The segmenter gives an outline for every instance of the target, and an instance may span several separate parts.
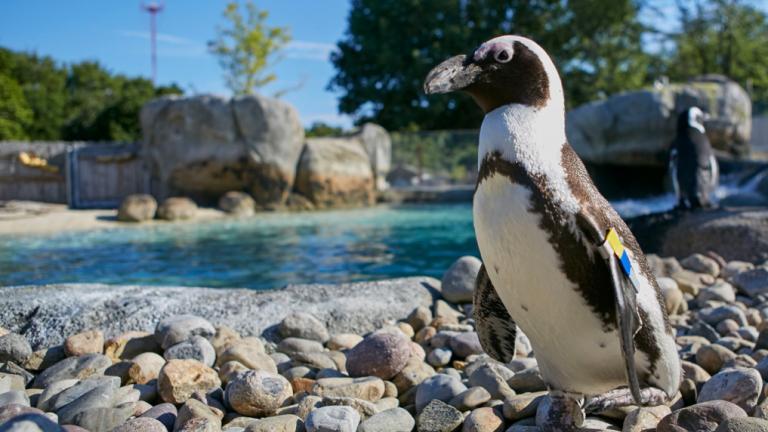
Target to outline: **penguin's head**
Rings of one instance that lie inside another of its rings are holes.
[[[703,134],[705,133],[704,122],[711,117],[698,107],[694,106],[688,108],[679,114],[677,127],[679,132],[685,132],[692,128],[693,129]]]
[[[512,104],[519,104],[542,108],[553,100],[562,104],[562,87],[558,73],[547,52],[532,40],[519,36],[508,35],[498,37],[485,42],[468,55],[460,55],[447,59],[432,69],[425,80],[424,91],[428,94],[444,93],[463,91],[470,94],[483,111],[487,113],[501,106]]]

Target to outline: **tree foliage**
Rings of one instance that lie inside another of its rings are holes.
[[[140,140],[139,112],[143,104],[153,98],[166,94],[181,94],[181,89],[174,85],[166,87],[155,87],[150,80],[142,78],[131,78],[110,72],[97,63],[88,61],[69,65],[59,65],[50,58],[0,48],[0,135],[0,139],[65,140],[130,141]]]
[[[684,79],[697,75],[715,73],[725,75],[744,85],[753,88],[753,98],[763,102],[768,100],[768,20],[766,14],[742,0],[714,0],[705,2],[697,0],[693,2],[679,2],[680,30],[672,35],[676,47],[671,57],[668,72],[672,79]]]
[[[403,130],[477,127],[481,115],[469,98],[462,95],[446,95],[427,98],[421,91],[422,82],[430,68],[450,56],[471,50],[491,36],[514,32],[535,39],[551,54],[560,67],[570,104],[579,104],[619,90],[638,87],[650,81],[647,71],[650,60],[643,51],[641,40],[644,29],[637,18],[639,6],[632,0],[577,0],[565,2],[560,0],[403,0],[396,2],[382,2],[374,0],[353,0],[346,33],[332,57],[336,72],[328,88],[342,93],[339,102],[340,112],[354,115],[358,122],[375,121],[390,129]]]
[[[241,13],[239,3],[231,2],[227,5],[223,14],[228,25],[217,28],[218,35],[216,40],[209,42],[209,49],[218,59],[221,66],[224,70],[226,84],[235,95],[242,95],[253,94],[257,88],[263,87],[276,79],[275,73],[268,72],[269,67],[278,60],[277,56],[282,47],[291,40],[287,28],[267,26],[268,12],[259,10],[253,2],[249,0],[245,5],[245,16]]]

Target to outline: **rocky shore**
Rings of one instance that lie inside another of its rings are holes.
[[[517,341],[518,358],[507,364],[496,363],[482,352],[471,316],[472,280],[480,262],[466,256],[455,263],[440,281],[426,277],[354,284],[290,286],[274,292],[195,288],[120,287],[97,285],[71,285],[0,288],[0,431],[362,431],[538,431],[537,418],[546,417],[550,404],[534,354],[524,334]],[[768,267],[737,261],[727,262],[715,254],[694,254],[682,260],[650,256],[675,330],[686,376],[677,395],[667,406],[616,410],[585,418],[584,430],[663,431],[768,431],[768,403],[764,381],[768,376]]]

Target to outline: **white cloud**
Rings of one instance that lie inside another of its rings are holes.
[[[174,35],[163,33],[157,33],[156,37],[158,44],[158,55],[169,57],[199,57],[207,55],[207,47],[205,44],[186,38]],[[116,33],[124,37],[137,39],[150,40],[150,33],[146,31],[123,30]]]
[[[285,57],[293,59],[318,60],[325,61],[329,59],[331,53],[336,49],[336,45],[328,43],[317,42],[309,41],[295,40],[289,42],[285,47]]]
[[[190,39],[182,37],[164,33],[157,33],[156,36],[158,42],[161,42],[176,45],[199,45],[199,43]],[[146,31],[118,31],[119,34],[125,37],[138,38],[148,40],[150,39],[150,33]]]

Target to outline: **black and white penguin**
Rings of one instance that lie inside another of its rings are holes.
[[[622,386],[631,386],[619,391],[626,403],[661,403],[650,395],[670,397],[677,393],[682,372],[676,345],[657,283],[633,234],[592,182],[581,160],[566,141],[563,87],[555,66],[545,50],[528,38],[509,35],[487,41],[469,55],[455,56],[432,69],[423,85],[427,94],[461,91],[470,94],[485,113],[480,131],[478,159],[479,171],[473,205],[475,233],[484,264],[479,273],[475,295],[475,319],[482,346],[493,357],[505,363],[513,358],[516,332],[518,327],[529,337],[541,372],[552,392],[586,402],[585,406]],[[602,254],[611,228],[625,248],[622,258],[632,271],[632,283],[621,271],[618,258]],[[600,402],[592,407],[607,407]]]
[[[711,206],[713,194],[719,184],[719,167],[712,148],[705,132],[704,122],[707,118],[705,113],[698,107],[691,107],[678,115],[676,136],[671,144],[669,154],[669,173],[677,199],[679,208],[693,209]]]

